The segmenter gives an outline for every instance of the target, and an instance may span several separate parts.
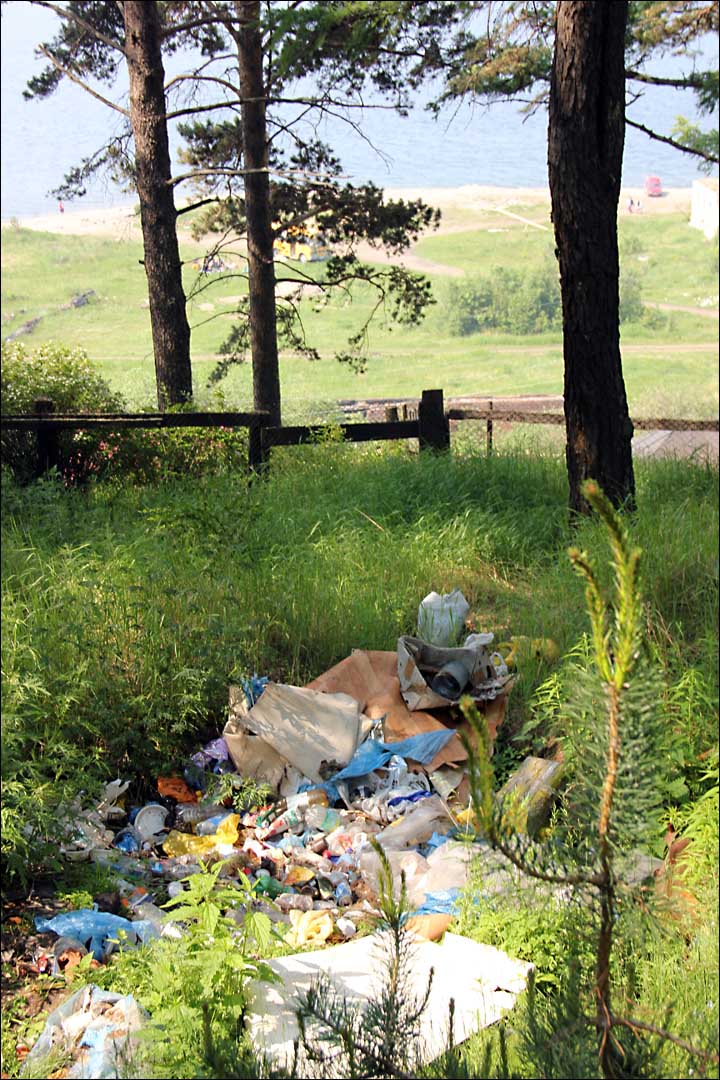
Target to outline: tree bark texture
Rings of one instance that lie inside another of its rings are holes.
[[[159,409],[192,398],[192,378],[190,354],[190,336],[176,228],[176,220],[167,129],[159,14],[155,0],[126,1],[123,6],[126,38],[126,53],[130,90],[130,115],[135,147],[136,184],[139,199],[144,248],[144,264],[147,278]]]
[[[583,479],[594,477],[615,505],[632,504],[635,492],[631,449],[632,429],[622,372],[619,338],[619,270],[617,223],[625,124],[624,39],[628,5],[625,0],[608,3],[560,0],[557,8],[556,39],[550,90],[548,156],[552,211],[562,290],[564,355],[564,403],[567,435],[566,452],[571,510],[589,512],[579,490]]]
[[[262,39],[259,25],[260,5],[256,0],[237,0],[236,9],[240,25],[238,44],[239,75],[244,146],[245,190],[249,288],[249,323],[253,376],[253,393],[255,409],[269,412],[271,425],[279,425],[281,421],[281,405],[276,320],[275,283],[268,161],[265,94],[262,65]]]

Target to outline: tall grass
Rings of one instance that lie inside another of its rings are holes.
[[[563,553],[571,538],[566,515],[566,477],[558,457],[510,453],[489,459],[469,451],[446,458],[420,455],[399,445],[383,450],[324,445],[273,452],[270,477],[249,487],[243,477],[230,475],[149,487],[117,486],[71,492],[50,481],[21,490],[4,483],[2,545],[3,773],[9,834],[2,839],[14,873],[25,873],[42,853],[18,823],[32,819],[44,833],[55,804],[75,788],[122,773],[146,782],[181,761],[188,748],[223,726],[229,683],[255,672],[301,685],[357,648],[394,649],[398,634],[414,631],[418,601],[429,591],[460,587],[470,601],[479,628],[494,631],[498,642],[512,635],[553,638],[562,653],[575,643],[584,629],[581,591]],[[710,710],[716,701],[717,549],[717,471],[687,464],[643,463],[638,466],[639,508],[633,528],[645,551],[647,612],[658,653],[675,684],[689,668],[701,672]],[[547,661],[537,660],[520,673],[499,747],[509,768],[524,746],[513,741],[528,720],[533,692],[549,673]],[[591,550],[597,541],[594,524],[584,523],[580,543]],[[712,731],[712,716],[693,730]]]

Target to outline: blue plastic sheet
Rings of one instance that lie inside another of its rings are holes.
[[[442,913],[454,915],[459,914],[461,889],[457,888],[427,893],[422,905],[413,912],[414,915],[421,915]]]
[[[98,961],[102,961],[108,950],[108,943],[117,939],[119,931],[124,931],[132,944],[139,940],[143,942],[159,935],[157,930],[147,919],[132,922],[122,917],[92,909],[80,909],[58,915],[51,919],[36,917],[35,925],[38,932],[53,932],[60,936],[72,937],[84,944]]]
[[[332,778],[332,782],[363,776],[383,766],[395,755],[405,758],[409,758],[422,764],[430,762],[445,746],[455,734],[453,730],[443,729],[413,736],[402,741],[389,744],[373,739],[368,739],[359,746],[349,764]]]
[[[413,804],[424,799],[432,796],[433,792],[423,790],[419,790],[408,794],[398,796],[393,798],[388,801],[388,806],[393,807],[401,804],[402,803],[409,803]]]
[[[453,730],[443,729],[413,736],[399,742],[387,744],[379,740],[368,738],[359,746],[350,762],[339,772],[323,785],[311,785],[323,787],[331,800],[336,802],[339,797],[336,783],[364,776],[383,766],[394,756],[409,758],[422,764],[430,762],[455,734]]]

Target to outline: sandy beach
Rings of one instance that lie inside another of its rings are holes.
[[[385,188],[387,198],[420,199],[443,210],[447,220],[440,227],[440,232],[456,230],[459,226],[453,219],[453,211],[463,211],[463,228],[473,227],[470,215],[475,212],[480,216],[488,212],[509,212],[511,208],[547,205],[549,213],[550,197],[549,188],[515,188],[467,185],[454,188],[441,187]],[[65,211],[17,219],[20,227],[54,234],[108,236],[116,240],[141,238],[140,219],[134,202],[123,206],[90,209],[68,206]],[[682,212],[690,213],[691,188],[667,189],[660,198],[647,198],[640,187],[622,188],[619,209],[620,216],[628,214],[628,204],[631,197],[636,205],[640,201],[643,215],[651,215]],[[6,219],[2,221],[4,227],[10,224]]]

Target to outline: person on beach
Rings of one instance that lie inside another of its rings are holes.
[[[58,204],[58,209],[61,214],[65,213],[64,212],[64,205],[61,199]]]
[[[633,213],[634,203],[633,199],[631,196],[628,203],[628,211],[629,213]]]

